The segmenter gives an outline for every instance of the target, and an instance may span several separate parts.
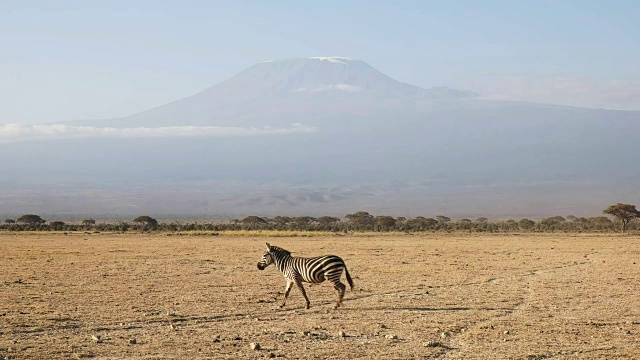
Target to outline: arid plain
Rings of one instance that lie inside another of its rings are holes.
[[[300,237],[230,236],[155,234],[42,233],[26,234],[0,233],[0,359],[130,358],[137,359],[274,358],[307,359],[378,358],[401,359],[424,358],[453,359],[640,359],[640,236],[609,234],[516,234],[494,235],[451,234],[365,234]],[[274,266],[260,272],[256,266],[265,249],[265,242],[285,248],[298,256],[336,254],[343,258],[355,283],[355,292],[347,291],[343,308],[332,310],[336,294],[329,284],[305,285],[313,307],[306,311],[299,290],[293,289],[285,309],[278,309],[286,281]],[[251,349],[251,343],[259,343],[260,349]]]

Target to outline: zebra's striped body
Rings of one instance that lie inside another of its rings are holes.
[[[271,264],[274,264],[283,274],[287,281],[282,307],[286,304],[286,300],[293,284],[297,285],[306,301],[306,308],[310,308],[310,302],[302,284],[303,282],[314,283],[321,283],[326,280],[330,281],[338,292],[338,300],[335,307],[336,309],[341,305],[344,295],[346,287],[340,280],[343,270],[344,270],[347,280],[352,290],[354,285],[343,260],[339,256],[331,255],[309,258],[291,256],[290,252],[284,249],[271,245],[267,242],[267,251],[258,264],[258,269],[263,270]]]

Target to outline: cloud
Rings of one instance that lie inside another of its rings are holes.
[[[595,108],[600,108],[624,110],[640,110],[640,80],[636,79],[620,80],[598,81],[580,77],[562,76],[546,76],[542,77],[524,76],[501,76],[476,81],[470,86],[473,90],[483,94],[483,98],[497,100],[511,100]]]
[[[239,127],[204,126],[173,126],[152,128],[148,127],[126,128],[100,127],[76,126],[61,124],[26,125],[16,124],[0,125],[0,143],[11,143],[23,141],[52,140],[75,139],[108,138],[159,138],[182,137],[239,137],[277,135],[314,132],[317,128],[305,126],[297,123],[285,128],[265,127],[260,128],[252,127],[247,128]]]
[[[358,86],[349,84],[336,84],[334,85],[323,85],[315,89],[299,88],[294,91],[299,92],[309,92],[314,93],[327,91],[336,90],[346,92],[359,92],[362,88]]]

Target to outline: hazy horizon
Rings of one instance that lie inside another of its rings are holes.
[[[615,202],[637,203],[640,171],[627,156],[639,153],[640,113],[640,35],[635,21],[640,5],[633,2],[527,3],[462,1],[452,4],[407,1],[390,5],[357,1],[310,4],[285,1],[272,4],[249,2],[238,4],[197,1],[178,4],[145,1],[104,5],[65,1],[54,4],[43,2],[5,2],[0,5],[1,41],[9,51],[0,56],[0,98],[0,152],[3,156],[3,170],[0,174],[0,213],[205,215],[238,214],[342,215],[362,210],[377,214],[509,217],[543,217],[547,215],[593,215]]]

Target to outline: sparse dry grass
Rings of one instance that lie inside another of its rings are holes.
[[[0,234],[0,356],[9,359],[60,359],[94,357],[129,358],[369,358],[507,359],[593,359],[640,358],[640,238],[636,236],[604,235],[471,235],[307,236],[300,237],[174,236],[163,234]],[[276,310],[285,282],[274,267],[261,272],[255,268],[267,241],[290,250],[296,255],[308,256],[332,253],[343,256],[356,285],[356,292],[347,292],[343,309],[331,310],[336,295],[328,284],[306,286],[313,308],[304,311],[302,297],[294,288],[285,310]],[[262,345],[258,352],[249,348],[252,341]],[[100,342],[92,341],[92,335],[101,336]]]
[[[183,231],[172,233],[165,233],[169,236],[182,236],[186,235],[191,236],[212,236],[235,237],[269,237],[273,238],[284,237],[316,237],[337,236],[341,235],[327,231],[296,231],[268,230],[225,230],[223,231]]]

